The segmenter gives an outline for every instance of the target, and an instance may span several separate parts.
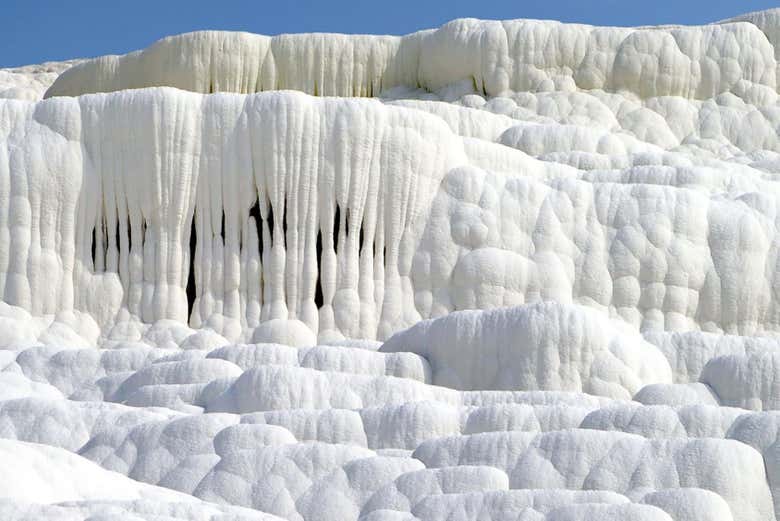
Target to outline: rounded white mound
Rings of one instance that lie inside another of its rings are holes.
[[[317,339],[315,335],[303,322],[296,320],[273,319],[263,323],[255,329],[252,335],[252,343],[273,343],[287,345],[295,347],[309,347],[317,344]]]
[[[481,311],[459,311],[441,318],[423,321],[405,331],[396,334],[382,345],[381,352],[411,351],[429,359],[434,384],[460,389],[555,390],[574,391],[628,400],[644,385],[652,383],[671,383],[672,376],[668,361],[658,349],[622,324],[611,321],[596,311],[583,307],[552,302],[544,302],[532,305]]]

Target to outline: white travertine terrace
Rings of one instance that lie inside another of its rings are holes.
[[[775,92],[778,80],[774,48],[777,15],[772,12],[738,21],[698,27],[632,28],[597,27],[532,20],[486,21],[471,19],[455,20],[435,30],[420,31],[403,37],[352,35],[308,34],[269,37],[247,33],[197,32],[167,38],[142,51],[122,56],[107,56],[83,63],[62,74],[47,92],[47,96],[72,95],[165,85],[202,93],[226,91],[244,93],[291,89],[322,96],[371,96],[396,86],[420,87],[433,91],[467,79],[477,91],[492,97],[506,92],[598,90],[629,93],[642,99],[663,96],[677,96],[689,99],[708,99],[729,91],[754,100]]]
[[[209,31],[173,36],[132,54],[0,70],[0,519],[261,519],[383,521],[485,520],[562,521],[773,521],[780,510],[780,8],[697,27],[608,28],[530,20],[486,21],[467,19],[405,36],[309,34],[273,36]]]

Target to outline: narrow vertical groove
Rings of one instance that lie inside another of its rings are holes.
[[[336,204],[335,214],[333,222],[333,228],[332,233],[334,249],[334,253],[338,254],[339,239],[340,223],[341,223],[340,216],[340,208],[338,204]]]
[[[318,309],[322,307],[324,302],[321,281],[321,272],[322,240],[322,234],[321,230],[318,230],[316,244],[316,252],[317,268],[315,288],[315,304]]]
[[[273,246],[274,234],[274,220],[273,207],[269,202],[268,207],[268,217],[266,221],[267,223],[270,235],[270,242],[269,246]]]
[[[90,247],[93,270],[97,272],[96,257],[96,227],[93,226],[91,236],[91,247]]]
[[[258,239],[258,254],[260,259],[262,259],[263,253],[262,228],[262,219],[260,211],[260,204],[259,197],[250,209],[249,214],[250,217],[253,218],[256,231]]]
[[[189,242],[189,265],[186,292],[188,304],[188,321],[192,317],[196,296],[195,261],[196,257],[197,235],[195,216],[193,213]]]

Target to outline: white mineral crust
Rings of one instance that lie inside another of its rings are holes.
[[[209,31],[174,36],[127,55],[0,69],[0,520],[50,519],[376,521],[772,521],[780,517],[780,8],[698,27],[612,28],[529,20],[491,21],[464,19],[405,36],[306,34],[273,36]]]

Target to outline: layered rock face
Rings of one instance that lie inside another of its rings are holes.
[[[174,36],[128,55],[0,70],[0,486],[0,518],[51,518],[375,520],[770,520],[780,516],[780,466],[777,455],[780,361],[780,9],[697,27],[606,28],[528,20],[486,21],[468,19],[401,37],[318,34],[267,36],[209,31]]]

